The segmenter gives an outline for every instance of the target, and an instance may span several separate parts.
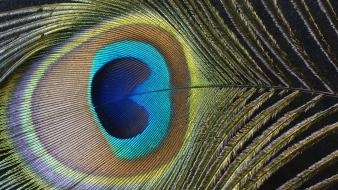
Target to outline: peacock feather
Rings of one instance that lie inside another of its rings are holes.
[[[0,5],[0,189],[274,189],[338,189],[338,0],[256,0],[252,1],[220,0],[185,1],[159,0],[1,0]]]

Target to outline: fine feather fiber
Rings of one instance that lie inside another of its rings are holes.
[[[256,190],[286,189],[337,190],[338,184],[338,0],[242,0],[58,0],[0,0],[0,189],[193,189]]]

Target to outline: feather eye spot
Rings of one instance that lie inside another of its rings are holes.
[[[24,137],[13,138],[13,144],[20,144],[17,150],[24,160],[41,160],[31,164],[32,171],[48,181],[54,181],[55,178],[62,179],[58,186],[64,188],[70,187],[65,181],[78,182],[77,175],[87,175],[86,179],[78,185],[85,189],[94,183],[104,187],[119,184],[123,184],[120,179],[134,178],[138,181],[148,180],[155,171],[159,174],[175,160],[184,145],[190,126],[188,122],[190,105],[189,98],[191,92],[183,90],[175,90],[191,85],[190,70],[194,65],[194,61],[190,47],[184,39],[169,25],[159,18],[152,18],[137,16],[145,19],[135,19],[135,15],[106,23],[79,34],[66,44],[55,48],[51,55],[34,64],[13,89],[13,98],[8,109],[9,113],[19,110],[17,115],[10,115],[8,119],[12,134],[31,134]],[[46,115],[58,115],[58,117],[45,120]],[[13,126],[20,123],[20,127]]]

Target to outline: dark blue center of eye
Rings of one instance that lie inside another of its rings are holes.
[[[134,88],[147,79],[150,74],[150,71],[146,65],[137,59],[131,58],[120,58],[112,61],[106,64],[95,73],[92,84],[92,103],[99,119],[102,125],[109,135],[122,139],[131,138],[143,132],[147,125],[148,121],[148,114],[142,106],[130,99]]]

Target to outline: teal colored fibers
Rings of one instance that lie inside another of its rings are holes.
[[[169,129],[171,114],[171,100],[170,91],[154,92],[153,91],[161,90],[170,88],[170,76],[166,62],[162,55],[156,48],[146,42],[126,40],[113,43],[104,47],[96,53],[92,63],[93,65],[90,73],[89,86],[88,90],[91,109],[95,116],[100,126],[100,128],[112,147],[116,157],[129,160],[139,158],[145,156],[159,147],[159,146],[164,139]],[[150,75],[143,83],[136,87],[129,98],[144,108],[148,114],[148,123],[146,129],[140,134],[132,138],[126,139],[118,139],[108,134],[105,130],[97,117],[91,101],[91,90],[93,77],[98,70],[106,64],[116,59],[120,59],[121,58],[134,58],[139,60],[146,64],[150,71]]]

